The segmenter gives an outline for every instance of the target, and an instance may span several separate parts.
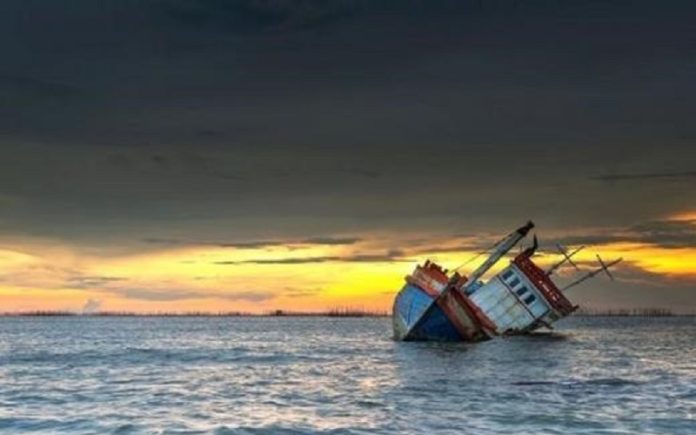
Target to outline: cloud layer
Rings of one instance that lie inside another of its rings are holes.
[[[102,294],[106,289],[119,298],[169,303],[193,297],[230,298],[250,292],[240,303],[270,303],[268,292],[279,295],[289,279],[338,298],[350,293],[364,297],[356,283],[372,280],[368,290],[383,292],[399,280],[408,261],[434,254],[456,262],[459,251],[476,252],[525,220],[535,219],[549,243],[615,245],[631,243],[690,259],[683,251],[694,249],[694,226],[667,217],[695,210],[696,128],[696,35],[693,2],[551,1],[244,0],[72,1],[67,4],[5,0],[0,5],[0,191],[0,247],[9,251],[2,283],[13,298],[35,289],[82,292],[79,307],[89,298],[111,304]],[[350,285],[331,287],[310,268],[321,266],[332,277],[345,267],[354,274]],[[258,267],[272,277],[263,282],[248,283],[229,274]],[[40,258],[30,266],[15,269],[23,254]],[[160,277],[138,269],[139,262],[162,272]],[[44,259],[46,251],[55,252],[57,266]],[[167,281],[181,267],[188,275]],[[396,278],[387,285],[387,267]]]

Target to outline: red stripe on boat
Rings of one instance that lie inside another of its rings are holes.
[[[544,271],[534,264],[527,253],[522,253],[515,258],[513,262],[542,294],[553,308],[564,316],[568,315],[577,309],[563,294],[551,280]]]

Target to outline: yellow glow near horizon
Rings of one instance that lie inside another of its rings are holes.
[[[475,252],[454,250],[457,242],[433,241],[432,249],[421,246],[409,253],[409,243],[395,236],[351,245],[324,245],[302,244],[243,249],[193,246],[129,255],[98,257],[72,251],[65,247],[55,246],[45,249],[38,245],[0,250],[0,268],[3,278],[0,288],[0,302],[7,312],[36,309],[79,310],[89,298],[101,301],[101,309],[145,312],[162,311],[238,311],[261,312],[276,309],[299,311],[317,311],[340,307],[350,307],[371,310],[388,310],[393,297],[403,284],[403,278],[417,263],[430,259],[447,268],[456,267],[474,256]],[[595,252],[599,252],[606,261],[623,256],[625,263],[649,273],[682,279],[696,279],[696,248],[667,248],[641,243],[610,243],[591,247],[578,254],[577,259],[589,265],[596,263]],[[401,246],[405,251],[396,262],[382,257],[393,246]],[[545,268],[559,260],[555,255],[538,256],[536,262]],[[467,274],[480,262],[475,261],[465,267],[462,273]],[[691,214],[682,214],[680,219],[690,220]],[[496,270],[508,264],[504,260],[498,264]]]

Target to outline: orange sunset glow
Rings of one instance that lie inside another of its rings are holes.
[[[435,234],[424,244],[416,248],[396,250],[394,246],[409,246],[412,240],[393,234],[367,235],[345,243],[327,244],[291,241],[251,247],[172,246],[119,255],[97,256],[54,243],[19,245],[0,251],[0,267],[4,275],[0,295],[5,311],[62,310],[80,312],[88,300],[100,310],[139,312],[214,312],[235,311],[262,313],[277,309],[312,312],[341,307],[352,307],[375,311],[387,311],[405,276],[419,262],[430,259],[450,268],[467,263],[460,272],[469,273],[478,263],[469,261],[479,252],[465,247],[458,249],[466,239],[445,239]],[[696,247],[666,247],[644,242],[632,241],[626,235],[627,241],[596,244],[578,254],[576,260],[586,268],[592,268],[596,252],[606,259],[624,258],[618,273],[625,278],[640,271],[655,278],[688,283],[696,282]],[[547,268],[562,258],[551,250],[536,261]],[[696,225],[691,219],[692,214],[680,214],[667,221],[687,221],[689,225]],[[572,272],[566,269],[562,275],[570,280]]]

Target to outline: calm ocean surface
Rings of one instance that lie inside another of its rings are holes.
[[[627,433],[673,433],[696,434],[696,320],[692,318],[571,318],[561,321],[555,334],[501,339],[476,345],[392,342],[389,319],[301,318],[0,318],[0,433],[214,433],[218,434],[387,433]]]

